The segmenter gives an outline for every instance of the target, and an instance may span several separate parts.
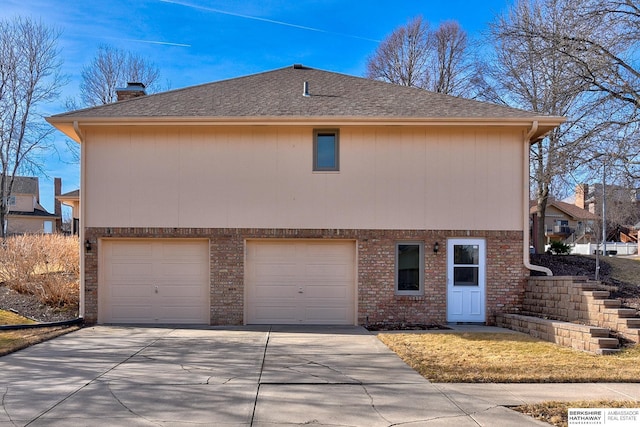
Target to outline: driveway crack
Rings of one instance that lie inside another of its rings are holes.
[[[8,393],[9,389],[9,387],[5,387],[4,391],[2,395],[2,408],[4,412],[7,416],[12,425],[16,426],[16,424],[13,420],[6,407],[6,397]]]
[[[260,367],[260,371],[257,383],[256,391],[252,413],[250,422],[250,426],[253,426],[258,399],[260,391],[261,381],[264,369],[266,359],[266,355],[269,343],[272,327],[270,326],[267,332],[266,339],[262,356],[261,366]]]
[[[154,340],[119,362],[115,364],[105,371],[101,373],[92,379],[64,397],[36,416],[27,423],[23,427],[27,427],[40,419],[61,404],[96,382],[103,377],[120,366],[126,363],[144,351],[163,339],[163,337],[159,337]]]
[[[121,400],[118,397],[111,387],[110,382],[107,382],[106,385],[109,392],[115,400],[117,402],[130,413],[135,416],[149,422],[160,426],[164,424],[161,423],[155,422],[154,421],[143,416],[137,413],[130,408]]]

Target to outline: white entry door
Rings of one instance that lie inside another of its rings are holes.
[[[485,272],[486,242],[481,239],[449,239],[447,249],[447,322],[485,322]]]

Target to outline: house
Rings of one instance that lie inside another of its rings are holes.
[[[597,239],[597,222],[600,217],[593,213],[574,204],[552,199],[548,199],[545,218],[545,234],[546,240],[543,244],[547,245],[553,242],[561,242],[566,244],[595,242]],[[536,233],[532,231],[537,229],[537,206],[535,201],[532,201],[530,211],[532,229],[531,234],[533,243],[537,248]]]
[[[624,242],[635,241],[630,232],[634,229],[633,224],[637,223],[640,218],[640,189],[625,187],[617,185],[606,185],[604,193],[606,201],[605,210],[606,210],[607,240]],[[601,183],[591,184],[581,183],[576,188],[575,195],[576,205],[597,214],[601,214],[603,210],[603,186]]]
[[[80,217],[83,246],[81,279],[83,316],[88,323],[195,324],[334,324],[492,322],[495,312],[520,306],[528,267],[542,269],[528,264],[528,184],[529,146],[560,124],[564,118],[542,116],[529,112],[296,65],[276,70],[152,95],[143,95],[107,105],[55,115],[46,120],[81,145]]]
[[[39,185],[39,179],[35,177],[15,176],[11,193],[9,197],[9,211],[6,218],[7,222],[7,235],[19,234],[54,233],[57,231],[57,224],[61,216],[50,213],[40,204]]]
[[[79,235],[80,225],[80,190],[79,189],[61,194],[55,197],[58,201],[66,206],[71,207],[72,211],[72,220],[70,229],[67,232],[73,235]]]

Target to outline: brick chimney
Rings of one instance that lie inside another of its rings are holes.
[[[59,233],[62,229],[62,217],[61,202],[57,199],[61,194],[61,190],[62,186],[61,182],[61,178],[54,178],[54,213],[57,217],[55,220],[56,225],[56,229]]]
[[[588,196],[589,189],[589,185],[585,183],[581,183],[583,184],[579,184],[576,186],[575,195],[575,205],[581,209],[585,209],[585,200]]]
[[[145,85],[140,82],[128,82],[126,88],[116,88],[117,101],[121,101],[143,96],[147,95],[146,94]]]
[[[61,182],[61,178],[54,178],[54,214],[58,216],[61,216],[61,202],[57,199],[59,198],[57,197],[61,195],[61,190],[62,186]]]

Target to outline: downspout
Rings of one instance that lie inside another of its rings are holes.
[[[530,201],[530,188],[529,181],[530,177],[529,173],[530,163],[530,149],[531,139],[537,130],[538,128],[538,121],[533,121],[531,129],[527,134],[524,140],[523,171],[523,242],[523,261],[524,265],[528,270],[542,272],[549,276],[553,275],[552,271],[546,267],[534,265],[530,264],[530,252],[529,213],[530,209],[529,205]]]
[[[84,143],[84,138],[78,122],[74,120],[73,127],[80,144],[80,210],[79,215],[80,219],[79,236],[80,264],[80,278],[79,301],[79,317],[84,319],[85,315],[85,244],[84,246],[85,239],[84,222],[86,217],[85,212],[86,200],[84,196],[86,179],[85,178],[86,171],[85,158],[86,157]]]

